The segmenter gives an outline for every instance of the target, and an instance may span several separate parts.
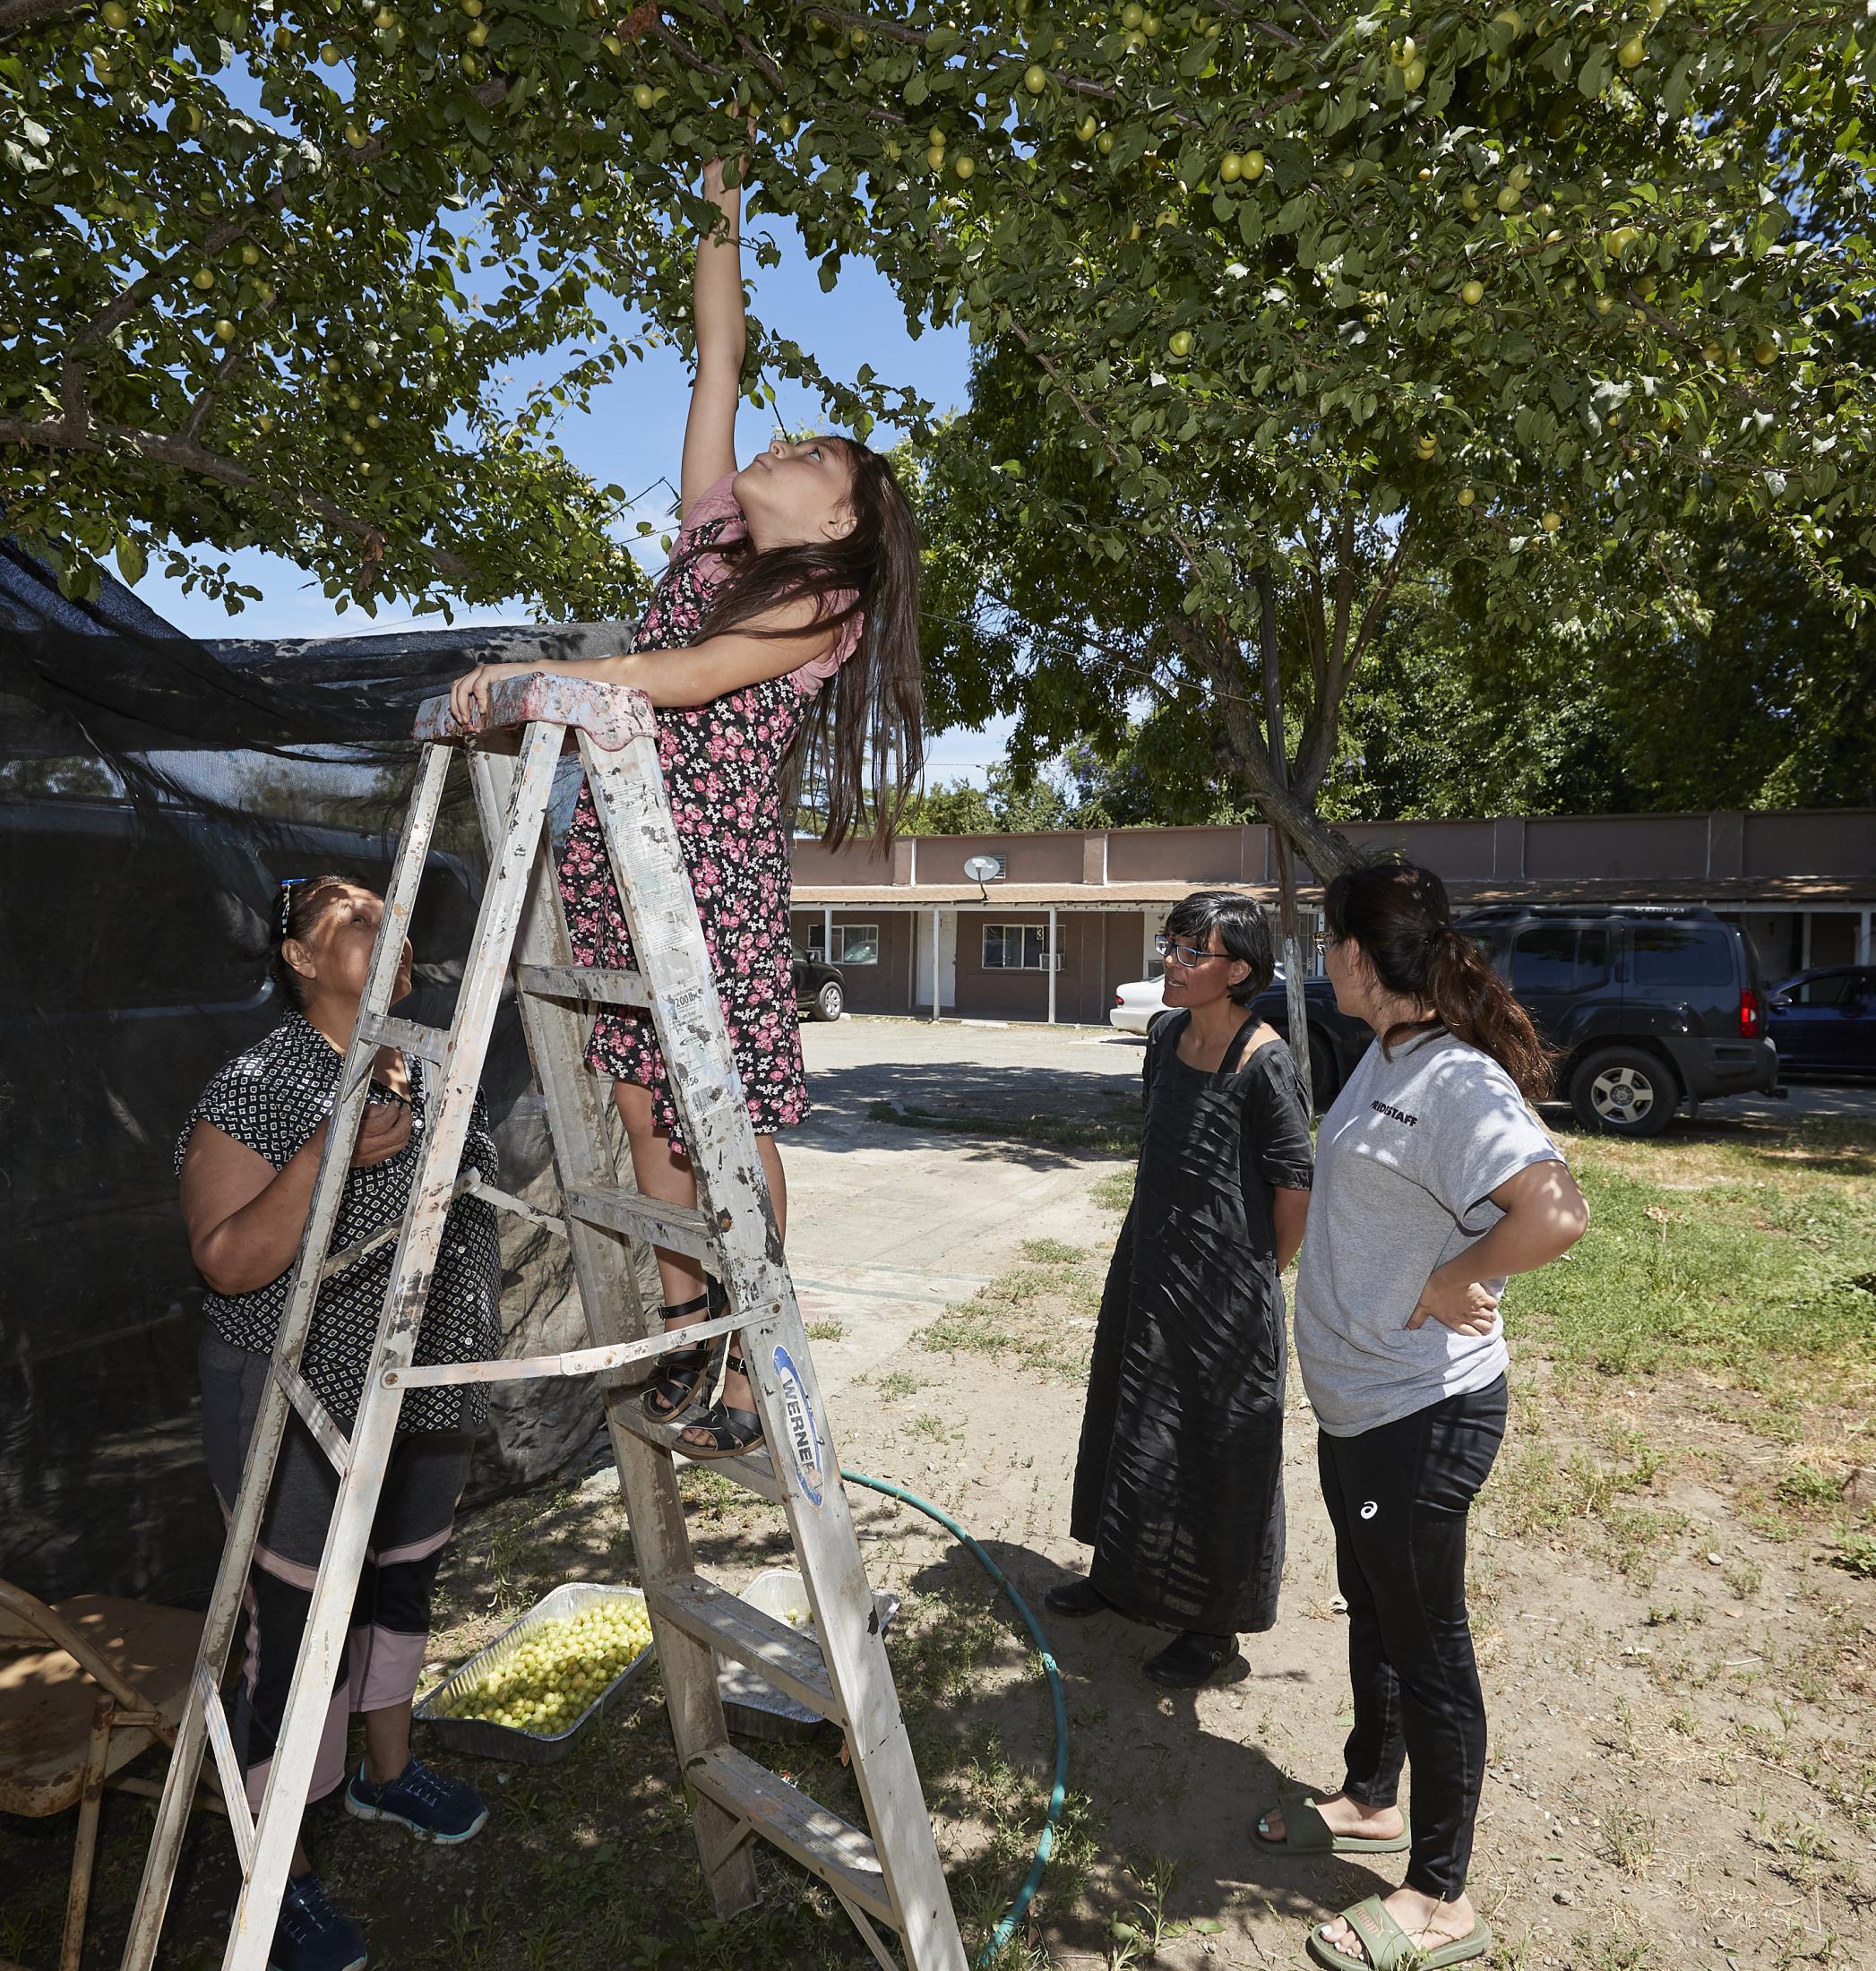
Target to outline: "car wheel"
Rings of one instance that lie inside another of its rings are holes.
[[[1675,1075],[1658,1057],[1638,1048],[1603,1048],[1584,1058],[1572,1075],[1569,1094],[1577,1122],[1588,1132],[1635,1138],[1657,1136],[1669,1126],[1682,1097]]]
[[[830,979],[821,986],[814,998],[815,1016],[819,1020],[829,1022],[838,1021],[842,1016],[844,1009],[844,992],[840,982]]]

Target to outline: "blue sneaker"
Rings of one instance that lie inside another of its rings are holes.
[[[368,1781],[363,1764],[348,1786],[343,1801],[347,1812],[366,1820],[388,1820],[400,1823],[422,1839],[449,1845],[468,1840],[481,1829],[487,1819],[487,1807],[468,1784],[437,1774],[414,1756],[400,1776],[380,1786]]]
[[[368,1958],[365,1941],[357,1927],[332,1906],[315,1872],[310,1872],[288,1884],[270,1957],[269,1971],[364,1971]]]

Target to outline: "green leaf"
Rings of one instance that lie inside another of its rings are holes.
[[[124,581],[133,587],[142,581],[147,567],[147,559],[144,548],[134,538],[127,536],[120,539],[116,549],[116,560]]]

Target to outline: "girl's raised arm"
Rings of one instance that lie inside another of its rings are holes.
[[[746,337],[739,243],[740,191],[724,187],[721,161],[711,161],[704,171],[704,194],[727,220],[727,229],[714,231],[698,244],[693,289],[696,369],[684,446],[681,479],[681,512],[687,517],[696,498],[736,469],[735,428]]]

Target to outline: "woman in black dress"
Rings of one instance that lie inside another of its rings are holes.
[[[1106,1607],[1179,1631],[1145,1669],[1156,1683],[1195,1687],[1237,1665],[1237,1634],[1272,1627],[1286,1547],[1280,1462],[1287,1349],[1280,1274],[1302,1242],[1313,1163],[1302,1088],[1287,1046],[1248,1006],[1269,985],[1274,970],[1265,915],[1255,901],[1229,891],[1200,891],[1175,908],[1159,939],[1168,1010],[1149,1036],[1144,1073],[1146,1120],[1134,1198],[1110,1269],[1097,1326],[1073,1492],[1071,1537],[1094,1548],[1089,1574],[1051,1589],[1046,1602],[1057,1614],[1090,1614]]]

